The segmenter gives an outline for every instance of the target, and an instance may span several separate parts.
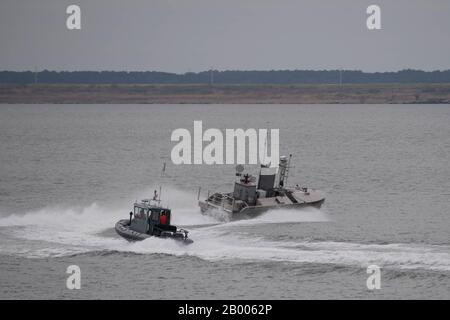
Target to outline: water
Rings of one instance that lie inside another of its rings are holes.
[[[450,298],[450,165],[450,105],[0,105],[0,298],[38,299],[43,298],[218,299],[284,299],[343,298],[362,299]],[[234,177],[234,166],[172,165],[170,161],[170,133],[177,128],[193,129],[193,120],[203,120],[203,128],[280,128],[280,154],[294,154],[289,181],[324,190],[327,198],[323,209],[272,210],[254,220],[228,222],[200,214],[196,202],[198,186],[202,185],[202,197],[210,190],[231,191]],[[114,234],[113,226],[118,219],[127,217],[133,200],[150,196],[161,182],[163,187],[163,202],[173,208],[174,223],[187,227],[194,242],[192,246],[182,246],[172,241],[153,238],[137,243],[129,243]],[[82,274],[82,290],[68,290],[65,285],[67,267],[73,264],[80,266]],[[366,267],[372,263],[381,267],[381,290],[369,291],[366,286]],[[168,163],[166,177],[162,180],[159,175],[164,161]]]

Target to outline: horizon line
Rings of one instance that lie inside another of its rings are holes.
[[[208,72],[255,72],[356,72],[368,74],[385,73],[396,73],[408,71],[411,72],[422,72],[426,73],[441,72],[449,72],[450,69],[438,69],[427,71],[428,70],[410,68],[395,70],[397,71],[365,71],[358,69],[263,69],[253,69],[255,70],[247,69],[225,69],[221,70],[212,68],[199,71],[173,72],[168,71],[154,70],[109,70],[105,69],[101,70],[94,70],[90,69],[80,70],[52,70],[48,69],[32,70],[0,70],[0,72],[9,72],[22,73],[29,72],[33,73],[50,72],[119,72],[132,73],[139,72],[143,73],[147,72],[171,74],[175,75],[198,74]]]

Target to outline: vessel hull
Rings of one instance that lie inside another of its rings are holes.
[[[141,241],[147,239],[151,237],[165,238],[172,239],[184,244],[188,244],[193,243],[193,240],[188,238],[184,238],[165,236],[159,236],[151,235],[134,231],[129,228],[129,220],[125,219],[123,219],[118,221],[115,225],[115,231],[121,236],[127,240],[132,242],[137,241]]]
[[[228,215],[231,220],[237,220],[253,218],[258,216],[270,210],[279,209],[300,209],[308,207],[312,207],[320,209],[326,199],[321,199],[313,202],[304,203],[284,204],[273,205],[267,206],[249,206],[237,212],[232,212],[223,208],[219,205],[212,204],[206,201],[199,201],[199,205],[202,213],[207,215],[208,211],[214,210],[225,211]]]

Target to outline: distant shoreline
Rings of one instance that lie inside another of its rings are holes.
[[[263,84],[216,84],[212,85],[204,84],[26,84],[22,85],[14,84],[0,84],[0,104],[6,104],[159,104],[412,104],[416,103],[425,104],[450,104],[450,83],[432,84],[416,84],[376,83],[374,84]]]

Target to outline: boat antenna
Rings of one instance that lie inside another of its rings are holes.
[[[266,132],[266,134],[264,138],[264,146],[263,161],[263,165],[265,165],[265,160],[267,149],[267,136],[268,132]]]
[[[164,178],[165,177],[166,163],[165,161],[163,164],[163,167],[161,171],[161,178]],[[162,185],[162,181],[159,187],[159,194],[158,205],[160,205],[161,201]]]
[[[197,200],[200,200],[201,190],[201,186],[199,186],[198,191],[198,195]]]
[[[289,158],[286,170],[285,181],[286,186],[287,186],[287,182],[289,174],[289,169],[291,168],[290,166],[292,157],[292,153],[291,155],[290,153]]]
[[[163,166],[161,173],[161,177],[164,177],[165,173],[166,165],[166,161],[165,163],[164,161]]]

